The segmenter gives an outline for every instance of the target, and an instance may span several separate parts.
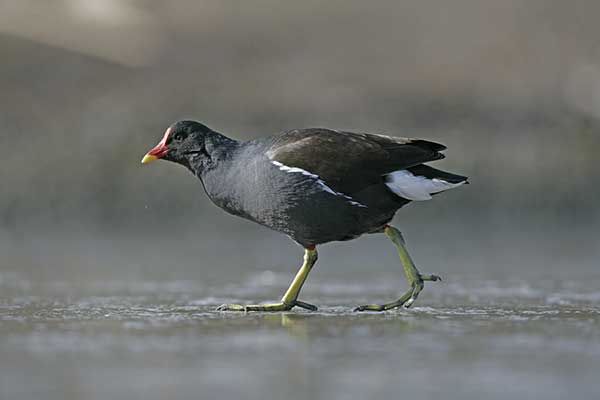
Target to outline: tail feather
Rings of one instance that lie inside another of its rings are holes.
[[[419,176],[423,176],[429,179],[439,179],[445,181],[449,183],[459,183],[464,182],[468,185],[468,177],[455,174],[437,169],[424,164],[421,164],[413,167],[407,168],[413,175]]]

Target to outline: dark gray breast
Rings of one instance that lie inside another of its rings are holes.
[[[236,149],[234,154],[216,168],[204,172],[201,177],[207,193],[215,204],[232,214],[240,216],[286,234],[302,245],[310,245],[323,243],[335,240],[347,240],[367,232],[378,229],[392,218],[396,210],[408,201],[399,198],[388,191],[382,183],[381,179],[355,193],[345,193],[338,188],[350,185],[332,185],[316,173],[300,167],[287,165],[273,158],[273,150],[282,136],[245,143]]]

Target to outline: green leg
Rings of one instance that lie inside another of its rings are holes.
[[[303,285],[306,280],[311,269],[316,262],[318,257],[316,248],[305,248],[304,261],[300,269],[279,303],[275,303],[252,305],[228,304],[223,304],[216,309],[219,311],[266,311],[268,312],[287,311],[296,306],[313,311],[317,311],[317,306],[297,300],[300,291]]]
[[[380,305],[374,304],[370,304],[357,307],[354,311],[384,311],[402,306],[409,307],[414,303],[424,286],[424,281],[437,281],[442,279],[436,275],[419,273],[406,249],[404,240],[400,231],[391,226],[386,226],[384,232],[396,246],[406,276],[410,285],[410,289],[406,292],[396,301],[389,303]]]

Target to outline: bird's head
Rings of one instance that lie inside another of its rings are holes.
[[[159,159],[175,162],[190,168],[192,163],[197,164],[202,164],[209,161],[210,157],[206,148],[207,138],[216,133],[206,126],[200,123],[193,121],[178,121],[170,126],[166,131],[161,141],[144,156],[141,162],[143,164]]]

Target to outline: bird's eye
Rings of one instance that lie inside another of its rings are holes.
[[[183,141],[184,137],[183,134],[176,134],[173,138],[174,141],[179,142]]]

